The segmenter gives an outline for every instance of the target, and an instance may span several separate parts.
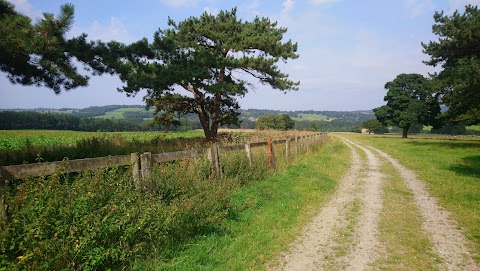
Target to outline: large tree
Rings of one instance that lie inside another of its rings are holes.
[[[436,12],[434,16],[435,23],[432,28],[434,34],[438,35],[438,41],[431,41],[428,43],[422,43],[425,53],[431,56],[431,59],[424,62],[428,65],[435,66],[440,65],[443,69],[439,74],[435,74],[435,80],[442,96],[442,103],[448,106],[447,115],[451,121],[459,123],[472,124],[476,124],[480,123],[480,11],[477,6],[470,5],[465,7],[465,11],[462,15],[456,10],[452,16],[446,16],[443,12]]]
[[[374,133],[380,133],[385,130],[385,127],[376,119],[370,119],[363,122],[362,125],[363,128],[367,129],[369,134]]]
[[[108,71],[107,67],[101,63],[96,64],[92,52],[85,54],[93,49],[92,44],[86,42],[86,35],[71,39],[67,39],[65,35],[72,25],[74,16],[74,7],[70,3],[61,6],[59,15],[44,13],[42,18],[33,25],[30,18],[17,12],[14,5],[4,0],[0,0],[0,70],[6,73],[11,82],[24,85],[46,86],[58,93],[63,89],[67,90],[81,86],[86,86],[88,82],[88,76],[79,74],[73,60],[77,59],[87,65],[87,69],[93,69],[97,74]]]
[[[268,115],[264,115],[257,119],[256,124],[256,129],[261,130],[269,129],[282,130],[289,130],[294,128],[295,126],[295,121],[287,114],[281,114],[276,116],[272,114],[266,114]]]
[[[297,44],[290,41],[283,42],[283,36],[287,30],[266,18],[255,18],[252,22],[243,21],[236,16],[236,9],[229,11],[221,11],[216,15],[205,13],[199,17],[191,17],[179,23],[169,19],[168,24],[170,28],[155,32],[153,43],[149,43],[146,39],[127,46],[111,43],[108,48],[113,52],[119,52],[124,56],[112,64],[125,85],[121,90],[132,96],[142,90],[147,90],[146,100],[148,104],[155,104],[157,100],[164,100],[165,95],[178,94],[182,96],[181,102],[185,104],[184,112],[197,114],[207,140],[214,140],[221,125],[234,124],[238,123],[238,98],[243,96],[254,86],[249,77],[280,91],[297,90],[299,83],[289,80],[287,74],[281,72],[276,63],[297,58]]]
[[[440,110],[438,99],[434,94],[430,80],[419,74],[400,74],[392,81],[386,83],[387,94],[384,98],[387,104],[373,110],[377,118],[382,124],[396,126],[402,129],[402,137],[406,139],[410,127],[415,124],[420,124],[431,125],[438,128],[440,124],[439,118]]]

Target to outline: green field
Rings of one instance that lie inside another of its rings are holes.
[[[92,138],[111,138],[120,137],[124,139],[128,142],[134,141],[146,142],[158,138],[169,140],[177,138],[203,138],[204,136],[202,131],[196,130],[181,132],[172,132],[166,133],[153,131],[151,132],[89,132],[69,131],[47,130],[0,130],[0,150],[19,150],[26,147],[28,145],[36,147],[51,147],[61,145],[73,145],[85,139]]]
[[[466,127],[468,131],[480,132],[480,125],[471,125],[473,126],[468,126]]]
[[[480,138],[462,137],[439,137],[431,138],[413,137],[406,140],[396,136],[362,135],[342,134],[342,136],[358,141],[382,150],[391,155],[408,168],[417,172],[419,178],[425,182],[430,193],[439,200],[440,205],[453,213],[454,217],[467,232],[467,236],[474,244],[473,250],[477,256],[475,260],[480,261],[480,211],[480,166]]]
[[[120,108],[115,110],[106,112],[106,114],[101,116],[97,116],[93,118],[112,119],[125,119],[123,112],[146,112],[148,111],[143,108]],[[152,113],[153,116],[153,111],[151,111]]]
[[[331,121],[335,119],[336,118],[329,117],[325,115],[319,114],[309,114],[301,113],[297,115],[299,116],[297,117],[292,117],[293,120],[298,121]]]

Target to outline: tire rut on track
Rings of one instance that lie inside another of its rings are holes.
[[[329,201],[303,230],[302,234],[294,243],[289,251],[283,258],[281,265],[271,270],[331,270],[331,264],[328,259],[334,260],[338,264],[348,270],[362,270],[376,258],[378,245],[376,234],[379,213],[382,206],[381,187],[381,175],[379,171],[379,162],[371,152],[365,149],[368,161],[365,165],[353,144],[347,142],[352,154],[349,170],[342,179],[337,190]],[[338,231],[344,228],[349,218],[348,211],[356,199],[360,200],[361,206],[357,224],[353,233],[355,242],[348,250],[347,254],[335,259],[335,249],[338,245],[335,240]]]
[[[358,225],[355,231],[356,246],[347,257],[347,266],[346,270],[363,270],[379,256],[379,250],[381,250],[381,245],[377,239],[379,218],[383,205],[382,189],[383,175],[380,171],[380,162],[376,156],[369,150],[351,141],[343,139],[347,145],[352,145],[362,150],[367,156],[367,170],[366,177],[361,179],[364,183],[364,191],[359,195],[363,204]]]
[[[351,151],[350,168],[339,183],[338,188],[329,201],[321,208],[316,216],[304,228],[301,235],[293,243],[290,248],[283,256],[279,266],[269,270],[368,270],[373,269],[369,265],[375,261],[384,251],[383,245],[378,241],[379,232],[378,225],[383,206],[383,186],[385,182],[384,177],[380,169],[382,163],[391,163],[413,194],[415,199],[415,203],[421,212],[423,221],[422,229],[430,239],[435,253],[441,257],[442,261],[438,266],[438,270],[480,270],[479,266],[475,263],[467,249],[467,241],[449,212],[439,207],[436,200],[429,195],[424,184],[416,177],[415,173],[403,166],[389,155],[375,148],[343,138],[341,139]],[[352,235],[347,244],[343,244],[340,237],[346,232]],[[354,213],[352,207],[359,202],[359,208]],[[360,155],[359,150],[365,154],[365,159]],[[339,253],[339,247],[344,250]]]
[[[452,215],[446,210],[440,207],[434,197],[430,196],[424,184],[417,178],[415,173],[402,165],[395,159],[386,153],[372,147],[367,147],[376,152],[382,157],[391,163],[397,170],[408,187],[414,195],[415,201],[421,212],[423,220],[422,228],[428,234],[433,246],[433,251],[443,259],[443,263],[438,267],[442,270],[480,270],[480,266],[475,263],[467,248],[467,241],[464,235],[459,229],[459,225],[455,220],[451,219]]]

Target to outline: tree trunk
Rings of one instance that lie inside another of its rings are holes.
[[[165,133],[168,133],[170,130],[172,122],[171,121],[167,121],[165,127]]]
[[[214,137],[212,135],[211,130],[207,127],[208,128],[203,128],[204,133],[205,137],[208,142],[212,142],[214,141]]]
[[[405,126],[407,127],[403,127],[402,138],[407,138],[409,127],[410,126]]]
[[[214,137],[216,137],[216,133],[214,134],[212,133],[212,129],[210,126],[210,119],[203,104],[204,104],[200,97],[195,97],[199,100],[199,104],[197,106],[197,110],[196,112],[199,117],[199,120],[201,125],[204,132],[205,137],[208,142],[210,142],[214,141]]]

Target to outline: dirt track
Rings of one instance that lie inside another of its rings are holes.
[[[439,259],[435,268],[439,270],[480,270],[480,268],[473,260],[467,249],[465,237],[454,220],[450,219],[450,213],[440,207],[435,199],[429,195],[423,183],[416,177],[415,173],[403,166],[387,154],[377,149],[341,138],[351,151],[350,169],[340,181],[338,189],[326,205],[321,208],[318,213],[304,229],[302,233],[292,245],[281,261],[280,265],[272,270],[374,270],[379,268],[370,265],[382,254],[386,254],[382,245],[378,238],[378,231],[379,217],[383,207],[383,188],[386,182],[380,167],[382,163],[391,163],[412,193],[416,205],[420,211],[422,218],[422,229],[428,237],[432,246],[432,250]]]

